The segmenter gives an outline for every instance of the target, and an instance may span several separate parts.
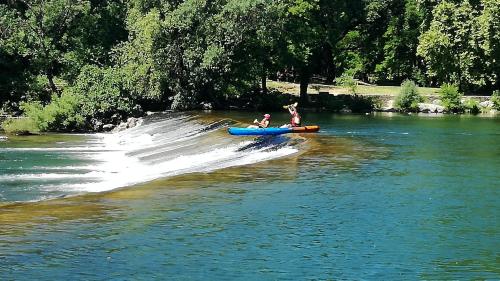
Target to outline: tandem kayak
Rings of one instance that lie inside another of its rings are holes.
[[[277,135],[289,133],[310,133],[319,131],[319,126],[302,126],[304,127],[281,128],[276,127],[264,128],[246,128],[232,127],[228,128],[229,134],[234,135]]]

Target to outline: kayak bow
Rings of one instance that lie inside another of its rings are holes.
[[[234,135],[277,135],[289,133],[310,133],[319,131],[319,126],[306,126],[302,127],[282,128],[273,127],[267,128],[244,128],[232,127],[228,128],[229,134]]]

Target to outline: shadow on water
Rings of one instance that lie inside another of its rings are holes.
[[[250,150],[255,149],[263,149],[276,150],[280,148],[284,147],[288,145],[298,145],[299,143],[296,138],[292,138],[281,135],[276,136],[270,136],[256,137],[253,142],[247,145],[240,147],[237,151],[241,152]]]

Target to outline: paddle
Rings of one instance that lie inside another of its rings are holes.
[[[284,105],[283,108],[285,109],[289,109],[291,107],[294,109],[296,109],[298,105],[298,102],[295,102],[295,103],[288,105]]]

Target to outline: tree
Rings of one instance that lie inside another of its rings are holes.
[[[57,93],[61,90],[56,79],[63,78],[66,82],[60,80],[59,84],[66,84],[77,76],[80,68],[86,64],[98,64],[109,63],[109,49],[118,41],[126,38],[122,18],[124,14],[123,5],[118,1],[107,1],[103,3],[96,1],[58,0],[21,0],[10,2],[6,5],[1,5],[2,19],[8,18],[9,33],[2,32],[3,42],[9,42],[8,46],[9,52],[15,57],[28,63],[31,72],[35,75],[45,77],[48,85],[48,91]]]
[[[445,0],[433,9],[433,19],[428,30],[420,36],[419,45],[417,49],[418,55],[422,56],[427,67],[427,75],[438,84],[448,83],[457,84],[461,91],[472,91],[480,89],[487,85],[498,84],[498,64],[496,63],[498,56],[498,38],[498,21],[498,0],[482,1],[476,8],[467,1],[457,4]]]
[[[131,1],[129,4],[127,18],[127,28],[129,35],[128,41],[122,43],[117,46],[114,51],[114,60],[116,68],[120,69],[123,76],[123,87],[129,91],[138,100],[160,100],[164,92],[165,76],[158,68],[158,64],[155,59],[156,44],[155,39],[159,35],[161,24],[161,13],[159,7],[150,6],[146,3],[142,1]]]
[[[389,81],[398,82],[406,79],[417,78],[414,76],[419,76],[419,66],[416,54],[418,43],[418,38],[420,34],[420,26],[423,20],[423,13],[419,8],[416,0],[406,0],[395,7],[392,13],[387,29],[383,35],[384,44],[383,49],[383,61],[376,65],[375,72],[378,76],[378,79],[382,81]],[[403,15],[402,17],[397,15]]]
[[[479,22],[481,35],[484,39],[483,44],[480,46],[484,53],[483,64],[487,78],[485,79],[486,86],[493,90],[500,88],[500,13],[500,0],[484,0],[482,1],[484,9],[478,20]]]
[[[17,53],[19,46],[19,34],[15,31],[19,25],[19,20],[17,19],[15,11],[11,9],[6,5],[0,4],[0,104],[9,103],[14,103],[18,102],[28,89],[31,82],[31,76],[29,72],[28,63],[26,59],[17,55]]]

